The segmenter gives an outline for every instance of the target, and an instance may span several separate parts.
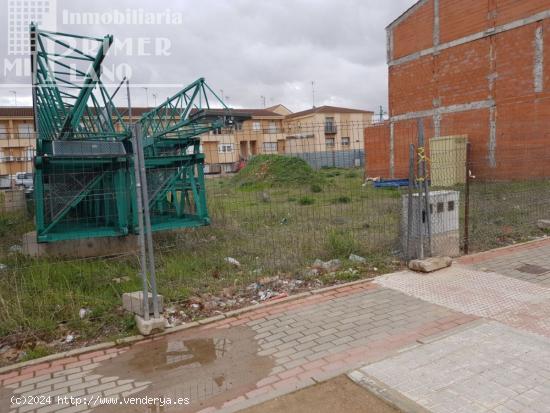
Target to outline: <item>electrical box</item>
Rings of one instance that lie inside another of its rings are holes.
[[[431,185],[435,187],[447,187],[465,183],[466,169],[467,136],[448,136],[446,137],[438,137],[430,139],[429,156],[430,173]]]
[[[459,191],[434,191],[429,193],[429,214],[426,214],[425,202],[422,194],[414,193],[413,198],[411,216],[411,228],[409,234],[409,224],[408,217],[409,211],[408,194],[402,196],[401,233],[401,239],[402,249],[406,257],[413,259],[419,257],[421,234],[423,234],[425,257],[430,249],[430,245],[427,221],[429,216],[431,227],[431,256],[449,256],[454,257],[460,255],[459,214]]]

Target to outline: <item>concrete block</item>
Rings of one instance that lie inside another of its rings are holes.
[[[427,273],[439,270],[440,269],[448,267],[452,264],[452,259],[449,257],[433,257],[422,260],[411,260],[409,263],[409,268],[414,271]]]
[[[138,330],[141,334],[145,336],[150,335],[154,331],[164,331],[165,327],[165,319],[161,317],[159,318],[151,318],[147,320],[138,315],[135,315],[135,319],[137,326]]]
[[[539,219],[537,222],[537,227],[540,229],[550,229],[550,219]]]
[[[26,199],[24,190],[4,190],[0,192],[0,212],[11,212],[24,211],[26,208]]]
[[[109,256],[138,252],[138,237],[135,235],[129,235],[117,237],[105,237],[78,239],[73,240],[59,241],[51,243],[38,243],[36,232],[32,231],[23,235],[23,254],[33,257],[52,257],[83,258]]]
[[[123,303],[123,308],[127,311],[131,312],[142,317],[144,316],[143,305],[143,291],[136,291],[138,292],[124,293],[122,297]],[[159,312],[163,312],[163,305],[164,301],[162,295],[158,295]],[[153,314],[153,305],[152,294],[148,293],[149,306],[150,314]]]

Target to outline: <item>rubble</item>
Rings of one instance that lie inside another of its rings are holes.
[[[367,259],[363,257],[359,256],[355,254],[350,254],[349,259],[351,261],[356,263],[360,263],[363,264],[367,262]]]
[[[18,245],[13,245],[9,248],[9,252],[12,253],[21,253],[22,251],[22,246]]]
[[[224,261],[228,263],[237,267],[240,267],[241,265],[239,261],[234,258],[230,257],[226,257],[225,259],[224,257]]]
[[[316,259],[313,264],[312,267],[314,269],[322,270],[326,272],[333,272],[337,271],[341,268],[342,264],[340,260],[338,259],[333,259],[325,262],[319,259]]]
[[[89,309],[85,308],[81,308],[79,311],[79,315],[80,319],[84,319],[91,311]]]

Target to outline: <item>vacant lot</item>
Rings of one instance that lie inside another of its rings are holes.
[[[184,321],[245,305],[269,297],[269,291],[288,293],[376,275],[398,268],[401,192],[393,189],[374,189],[370,184],[363,186],[362,169],[326,169],[319,171],[299,170],[304,165],[278,164],[265,166],[263,161],[236,177],[207,178],[207,191],[212,226],[156,235],[156,259],[159,290],[166,298],[171,317]],[[6,266],[0,272],[0,349],[4,343],[13,348],[25,349],[27,358],[36,357],[58,349],[136,333],[133,318],[120,309],[122,292],[140,290],[137,254],[99,259],[77,260],[27,259],[18,252],[22,234],[33,228],[32,219],[23,213],[0,216],[0,263]],[[544,182],[505,184],[477,184],[472,188],[471,207],[471,227],[472,250],[482,250],[542,235],[535,225],[537,219],[544,217],[550,206],[550,183]],[[343,262],[339,270],[317,274],[309,269],[315,259],[339,259]],[[351,253],[366,257],[366,263],[351,262],[347,259]],[[239,267],[226,261],[227,256],[238,260]],[[273,173],[281,175],[282,179],[265,177]]]

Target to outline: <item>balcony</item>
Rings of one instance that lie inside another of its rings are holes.
[[[335,124],[329,123],[325,123],[325,134],[336,134],[337,132],[337,125]]]

